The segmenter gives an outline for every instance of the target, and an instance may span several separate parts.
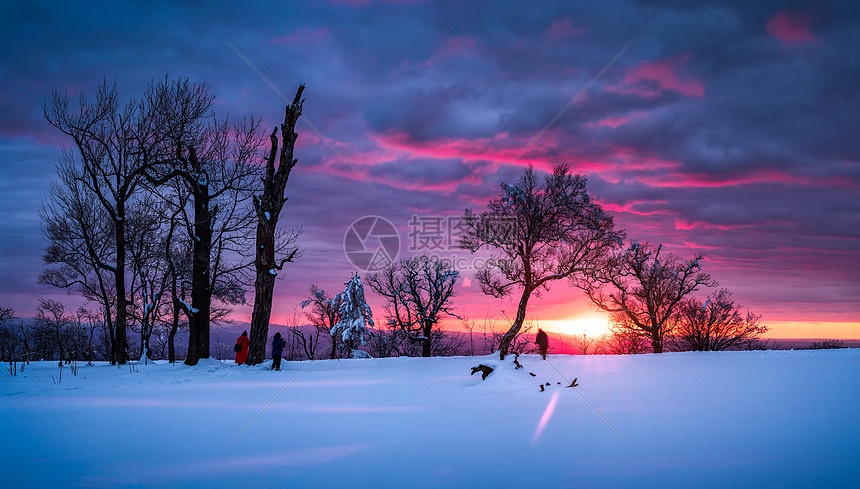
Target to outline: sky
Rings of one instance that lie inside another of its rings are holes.
[[[35,284],[44,247],[38,212],[47,195],[62,148],[72,143],[46,124],[40,109],[53,90],[93,93],[101,79],[115,80],[123,98],[138,96],[149,81],[168,73],[206,83],[217,98],[216,111],[235,119],[253,113],[270,128],[283,121],[284,96],[291,100],[299,83],[306,83],[304,111],[282,224],[302,227],[302,257],[280,274],[272,322],[282,322],[307,294],[311,282],[336,293],[357,269],[343,249],[347,229],[368,215],[390,222],[399,237],[398,257],[424,251],[455,260],[464,267],[454,303],[461,315],[479,324],[502,324],[515,313],[515,302],[482,296],[468,269],[475,257],[447,246],[454,232],[434,233],[433,223],[453,224],[466,208],[478,210],[499,193],[499,182],[514,182],[528,164],[543,172],[562,161],[589,178],[588,189],[632,239],[663,244],[666,250],[683,257],[706,251],[705,270],[749,310],[761,314],[771,337],[860,338],[860,114],[860,6],[849,1],[787,2],[712,1],[698,5],[672,1],[532,2],[335,1],[222,4],[210,2],[4,2],[0,9],[0,208],[0,304],[31,317],[39,296],[74,302],[65,292]],[[529,317],[550,329],[581,332],[602,321],[580,292],[559,281],[551,291],[530,302]],[[250,305],[235,309],[234,319],[249,321]],[[368,292],[377,319],[383,318],[382,303]]]

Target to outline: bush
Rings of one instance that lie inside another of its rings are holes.
[[[831,340],[823,340],[819,342],[815,342],[811,343],[807,349],[836,349],[847,348],[842,340],[829,339]]]

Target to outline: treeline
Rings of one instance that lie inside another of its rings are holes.
[[[80,362],[109,361],[113,354],[113,345],[107,323],[101,313],[82,307],[72,310],[62,303],[48,299],[40,299],[34,319],[26,320],[16,317],[12,308],[0,308],[0,361],[12,364],[32,361],[51,360],[65,363]],[[150,339],[150,359],[155,360],[165,360],[169,358],[168,350],[170,327],[165,323],[155,324]],[[131,352],[140,351],[139,336],[129,337],[127,346]],[[139,333],[139,327],[133,323],[129,328],[135,333]],[[180,357],[184,352],[184,347],[179,346]]]
[[[43,257],[47,267],[37,281],[83,296],[100,314],[110,363],[124,364],[130,356],[151,357],[153,332],[167,326],[168,359],[176,360],[175,338],[180,327],[187,323],[188,341],[185,363],[192,365],[210,356],[210,324],[225,317],[233,305],[246,303],[246,288],[255,288],[249,363],[261,363],[267,335],[275,275],[298,255],[298,230],[285,230],[278,226],[288,176],[296,161],[293,157],[296,122],[301,113],[303,85],[286,111],[284,123],[268,135],[262,132],[260,120],[249,117],[233,122],[214,113],[215,100],[206,85],[167,76],[150,82],[141,97],[122,101],[115,85],[101,83],[94,98],[82,94],[73,105],[68,96],[57,92],[42,108],[47,122],[69,138],[71,147],[64,151],[57,167],[58,177],[41,211],[44,235],[49,244]],[[130,327],[139,332],[140,352],[130,352],[127,333]],[[268,142],[269,152],[260,151]]]

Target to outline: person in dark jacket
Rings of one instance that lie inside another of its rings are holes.
[[[548,338],[545,332],[541,329],[539,329],[537,334],[535,343],[538,345],[541,356],[543,360],[546,360],[546,356],[548,347]]]
[[[280,370],[281,359],[284,347],[286,343],[279,332],[276,333],[273,338],[272,343],[271,352],[273,360],[272,370]]]
[[[235,363],[240,365],[245,363],[247,359],[249,351],[249,340],[247,331],[243,331],[242,335],[237,339],[236,345],[234,349],[236,352],[235,359]]]

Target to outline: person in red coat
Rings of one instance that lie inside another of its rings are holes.
[[[236,347],[233,349],[236,351],[235,362],[240,365],[244,363],[247,359],[249,352],[249,340],[247,331],[243,331],[242,335],[237,339]]]

